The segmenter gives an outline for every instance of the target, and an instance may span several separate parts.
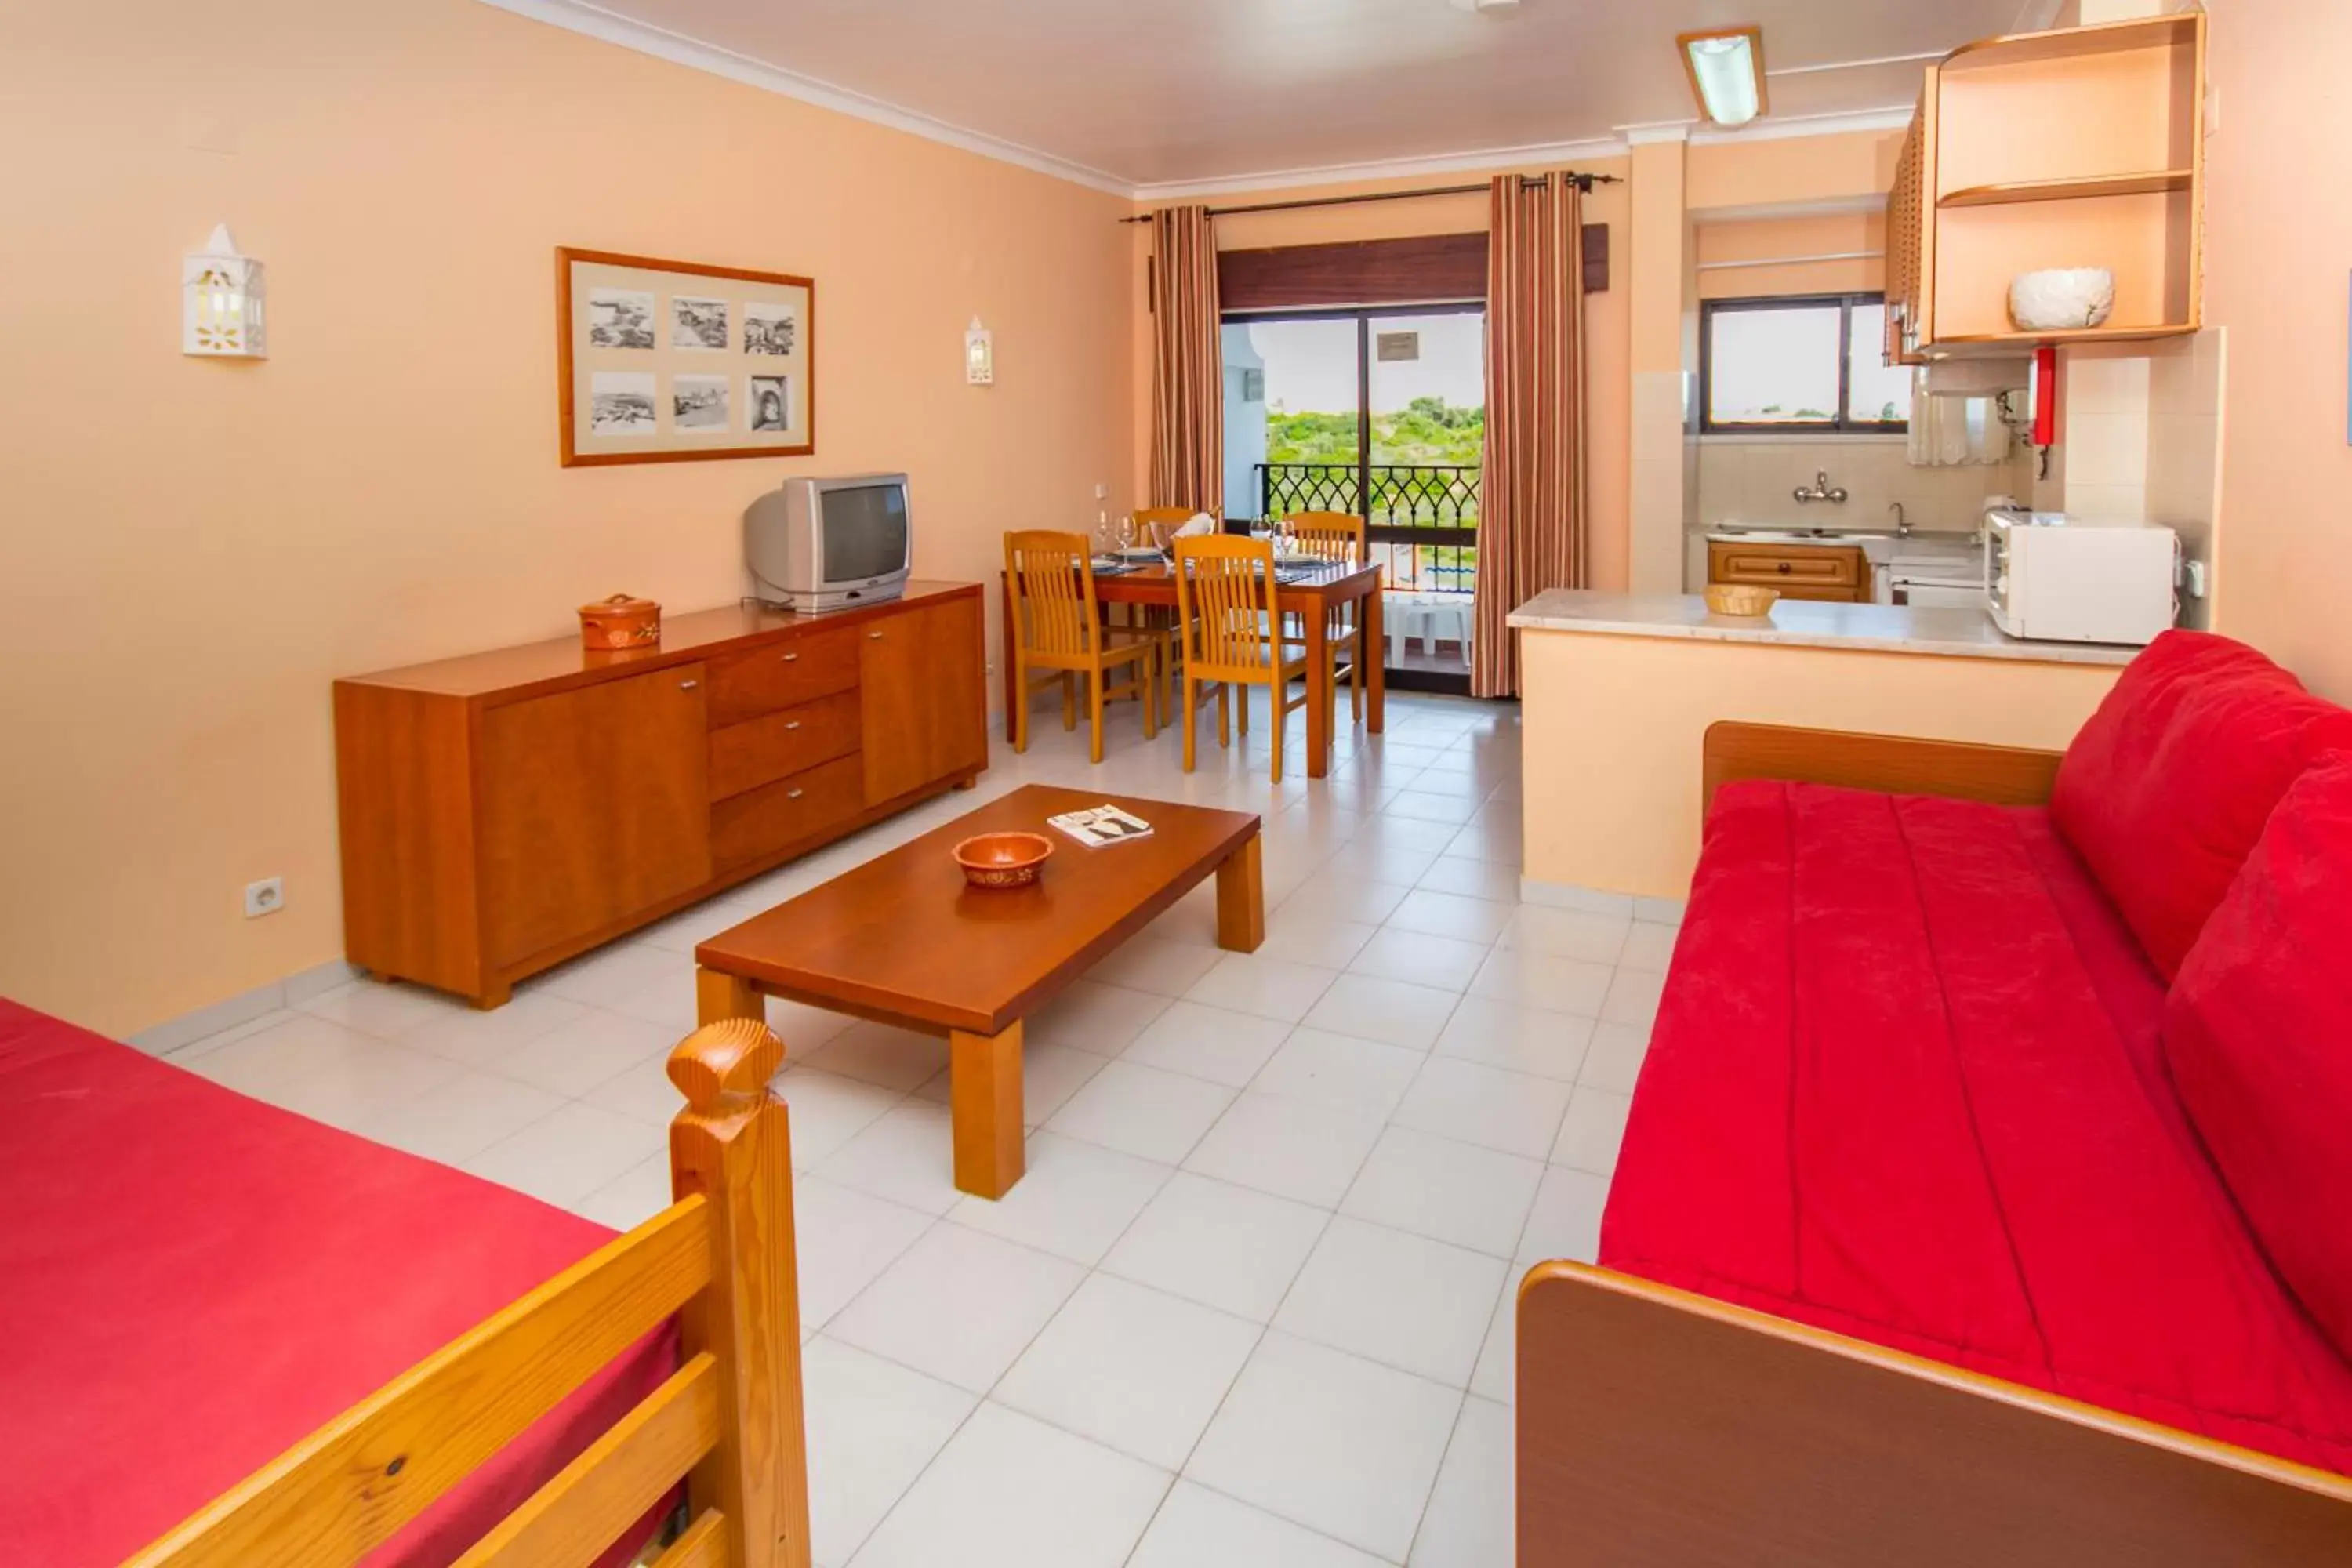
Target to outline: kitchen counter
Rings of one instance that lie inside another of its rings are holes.
[[[1713,615],[1699,595],[1634,595],[1588,590],[1550,590],[1528,602],[1510,616],[1508,625],[1517,629],[1668,639],[1685,639],[2046,663],[2121,667],[2139,651],[2130,647],[2024,641],[2005,635],[1979,610],[1783,600],[1765,617],[1730,617]]]

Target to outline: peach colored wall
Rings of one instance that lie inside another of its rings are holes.
[[[1891,190],[1904,134],[1898,130],[1748,142],[1730,141],[1698,143],[1690,147],[1687,170],[1687,204],[1700,217],[1761,207],[1875,200]]]
[[[2352,702],[2352,636],[2347,633],[2345,605],[2352,601],[2352,550],[2347,550],[2345,498],[2352,493],[2352,446],[2347,446],[2347,270],[2352,268],[2352,204],[2342,195],[2352,177],[2352,126],[2325,107],[2340,100],[2339,64],[2352,50],[2352,9],[2338,0],[2215,0],[2210,6],[2210,77],[2219,117],[2208,142],[2207,322],[2226,331],[2228,357],[2220,515],[2215,529],[2215,628],[2255,642],[2330,698]]]
[[[2063,747],[2112,685],[2116,670],[2102,667],[1529,630],[1522,634],[1524,772],[1528,780],[1525,874],[1529,881],[1641,896],[1681,898],[1688,891],[1700,838],[1702,738],[1709,724],[1727,720],[2056,749]]]
[[[1591,565],[1595,587],[1623,587],[1627,570],[1627,520],[1630,504],[1627,405],[1630,285],[1627,222],[1631,208],[1627,185],[1600,184],[1585,201],[1585,222],[1610,225],[1613,248],[1611,289],[1588,298],[1589,493],[1592,519]],[[1216,220],[1220,248],[1252,248],[1484,231],[1488,224],[1487,197],[1474,195],[1234,216]],[[1149,488],[1151,349],[1143,281],[1150,244],[1144,225],[1132,229],[1129,346],[1134,370],[1132,490],[1140,498]],[[1444,174],[1220,195],[1195,199],[1215,207],[1477,183],[1485,174]],[[1624,159],[1578,160],[1576,168],[1600,174],[1626,174]]]
[[[1789,218],[1699,224],[1696,229],[1697,291],[1703,300],[1881,290],[1885,283],[1885,220],[1883,212],[1855,212]],[[1790,259],[1828,256],[1860,258],[1835,261]]]
[[[577,603],[626,588],[683,609],[732,601],[741,591],[737,521],[745,503],[791,472],[910,471],[923,574],[975,578],[992,571],[1005,526],[1093,514],[1098,479],[1125,504],[1131,454],[1125,201],[593,41],[466,0],[361,6],[258,0],[218,15],[149,0],[101,6],[16,5],[0,12],[0,141],[12,147],[0,258],[18,286],[0,390],[0,578],[12,587],[6,766],[0,769],[0,992],[112,1032],[135,1030],[336,957],[341,950],[329,698],[332,677],[567,631]],[[820,378],[815,458],[566,470],[555,460],[552,249],[562,243],[810,273],[817,281]],[[272,358],[262,363],[197,362],[178,353],[179,260],[221,220],[270,268]],[[998,384],[971,389],[961,379],[961,329],[975,312],[996,331]],[[284,912],[243,920],[240,888],[273,872],[287,878]]]

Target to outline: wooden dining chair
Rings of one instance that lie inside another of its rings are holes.
[[[1268,541],[1221,534],[1181,539],[1174,542],[1180,626],[1183,641],[1182,717],[1184,772],[1193,772],[1196,755],[1196,723],[1203,689],[1213,685],[1218,703],[1220,745],[1229,744],[1229,697],[1238,687],[1245,734],[1249,686],[1267,687],[1272,712],[1272,779],[1278,784],[1282,776],[1285,721],[1288,713],[1306,705],[1307,697],[1290,698],[1290,683],[1307,673],[1305,657],[1293,657],[1276,619],[1277,585],[1272,545]]]
[[[1104,759],[1103,714],[1106,699],[1133,695],[1142,706],[1144,735],[1154,738],[1162,721],[1161,679],[1171,635],[1150,628],[1109,626],[1101,622],[1088,539],[1076,531],[1025,531],[1004,535],[1006,579],[1012,596],[1012,621],[1005,637],[1014,673],[1013,750],[1025,752],[1034,672],[1062,682],[1064,729],[1076,727],[1075,681],[1086,680],[1091,729],[1090,761],[1098,763]],[[1118,668],[1129,671],[1128,681],[1113,687],[1108,678]]]
[[[1206,510],[1213,519],[1221,516],[1217,509],[1203,509],[1178,506],[1138,508],[1132,514],[1139,543],[1166,549],[1176,529],[1188,522],[1198,510]]]
[[[1286,520],[1290,540],[1297,552],[1360,568],[1368,561],[1367,521],[1356,515],[1325,511],[1306,511],[1293,514]],[[1367,655],[1360,618],[1350,605],[1333,606],[1326,636],[1334,684],[1344,678],[1349,690],[1351,720],[1361,721],[1364,697],[1363,661]],[[1291,639],[1303,644],[1303,631]]]

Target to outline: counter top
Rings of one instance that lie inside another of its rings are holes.
[[[1765,617],[1728,617],[1713,615],[1698,595],[1634,595],[1588,590],[1550,590],[1526,603],[1508,618],[1510,626],[1526,630],[1769,644],[1787,646],[2103,666],[2124,666],[2139,651],[2135,647],[2025,641],[2005,636],[1981,610],[1783,600]]]

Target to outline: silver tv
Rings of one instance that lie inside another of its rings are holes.
[[[878,474],[831,479],[795,478],[752,503],[744,517],[744,558],[762,603],[803,613],[824,613],[898,598],[910,573],[912,540],[906,475]]]

